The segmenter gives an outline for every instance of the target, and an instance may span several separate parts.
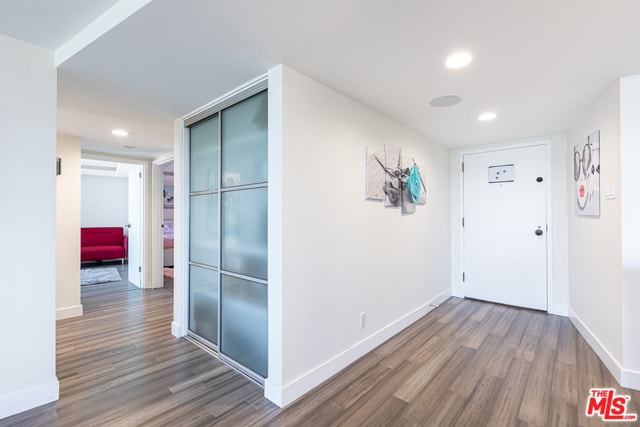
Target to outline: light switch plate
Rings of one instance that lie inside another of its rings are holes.
[[[616,199],[616,189],[615,185],[608,185],[605,192],[604,196],[605,200],[612,200]]]

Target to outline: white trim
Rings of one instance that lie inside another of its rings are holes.
[[[595,335],[569,306],[569,317],[576,328],[605,365],[620,385],[622,382],[622,367],[609,351]]]
[[[621,381],[620,383],[622,387],[630,388],[636,390],[640,390],[640,371],[633,371],[625,369],[622,369],[621,376]]]
[[[456,176],[458,180],[458,200],[454,201],[454,197],[451,197],[450,210],[452,214],[457,213],[457,217],[451,219],[451,228],[450,233],[452,242],[451,243],[451,279],[452,295],[461,298],[465,298],[464,289],[464,283],[462,279],[462,275],[464,271],[464,236],[461,223],[464,213],[463,207],[464,205],[464,177],[462,172],[464,152],[459,152],[457,158],[457,162],[451,165],[452,171],[457,170]],[[458,237],[457,242],[453,243],[456,235]],[[454,250],[459,250],[458,254],[454,254]],[[457,207],[453,204],[457,201]],[[457,261],[457,265],[453,265]]]
[[[58,400],[59,396],[59,383],[56,376],[47,382],[14,392],[0,396],[0,420],[7,417],[20,413],[45,404]]]
[[[163,174],[163,168],[166,164],[174,161],[173,151],[162,155],[153,160],[152,166],[151,215],[151,276],[151,288],[162,288],[164,285],[163,267],[164,261],[163,251],[164,252],[162,233],[155,232],[158,230],[162,231],[163,217],[163,199],[160,195],[164,189]]]
[[[462,171],[462,166],[465,155],[475,154],[539,146],[544,146],[546,159],[546,219],[547,223],[546,240],[547,276],[547,312],[566,316],[566,309],[562,306],[553,304],[552,256],[553,236],[553,208],[552,142],[550,138],[544,138],[525,141],[476,147],[462,150],[458,152],[457,174],[459,181],[459,204],[458,209],[452,209],[452,214],[457,214],[457,218],[462,218],[464,213],[464,175]],[[459,268],[452,268],[452,294],[458,297],[465,297],[465,288],[461,274],[464,270],[464,234],[460,222],[453,216],[451,233],[452,239],[458,234]],[[452,267],[454,262],[452,256]],[[458,275],[457,279],[454,275]]]
[[[244,84],[243,84],[210,102],[189,113],[181,118],[183,128],[186,122],[206,111],[207,115],[211,109],[211,115],[215,114],[217,107],[221,110],[227,107],[226,103],[232,99],[234,104],[248,97],[247,93],[251,93],[252,89],[265,84],[265,88],[260,87],[260,91],[268,88],[268,74],[265,73]]]
[[[188,161],[189,157],[187,143],[188,131],[185,127],[183,118],[174,121],[174,319],[172,323],[172,334],[177,337],[183,337],[187,335],[189,322],[188,279],[188,223],[189,213],[187,200],[184,193],[189,177]]]
[[[551,304],[548,312],[551,314],[562,316],[566,317],[569,316],[569,308],[567,305],[559,304]]]
[[[268,376],[265,380],[265,397],[270,400],[280,405],[282,392],[284,370],[283,321],[283,230],[283,148],[282,144],[283,122],[283,77],[284,69],[283,65],[279,65],[269,70],[268,77],[269,94],[268,99],[268,212],[268,273],[269,277],[267,322],[268,330]]]
[[[83,308],[82,303],[78,305],[73,306],[58,308],[56,310],[56,320],[61,320],[74,317],[78,317],[83,315]]]
[[[392,323],[371,335],[302,376],[282,387],[278,386],[267,379],[265,383],[265,397],[281,407],[286,406],[343,369],[423,317],[451,296],[451,292],[448,290]]]
[[[183,324],[177,323],[176,321],[172,321],[171,325],[171,329],[172,335],[178,338],[184,337],[187,336],[187,332],[188,332],[184,326],[183,328]]]

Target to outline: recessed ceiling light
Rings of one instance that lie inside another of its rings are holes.
[[[457,52],[447,57],[445,61],[445,66],[448,68],[460,68],[465,66],[469,64],[472,60],[472,56],[467,52]]]
[[[430,101],[430,105],[434,107],[440,108],[452,106],[460,102],[461,101],[461,97],[453,95],[446,95],[444,96],[436,97]]]
[[[129,133],[126,130],[122,129],[114,129],[113,131],[112,129],[112,134],[116,136],[128,136]]]
[[[135,149],[136,147],[132,145],[124,145],[124,148],[131,149]]]
[[[496,113],[492,112],[484,112],[486,113],[482,113],[478,118],[478,120],[483,121],[489,121],[494,119],[497,117]]]

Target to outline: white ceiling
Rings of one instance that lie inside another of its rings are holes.
[[[136,169],[139,170],[140,166],[135,164],[123,163],[95,159],[81,158],[81,174],[86,175],[99,176],[113,178],[118,178],[127,179],[129,176],[129,172]]]
[[[312,2],[295,0],[151,0],[92,0],[0,0],[0,32],[52,49],[65,49],[65,38],[87,26],[109,8],[137,2],[141,8],[59,65],[59,132],[82,137],[84,149],[140,157],[152,157],[172,150],[172,121],[283,62],[362,103],[440,143],[455,147],[513,140],[565,132],[588,106],[620,76],[640,74],[640,25],[640,3],[636,0],[599,1],[595,0],[488,0],[481,2],[470,0],[329,0]],[[461,48],[473,53],[474,61],[465,69],[450,71],[441,64],[447,54]],[[444,95],[461,95],[461,104],[439,110],[429,105],[431,98]],[[498,118],[490,123],[478,123],[477,116],[488,109],[497,112]],[[123,126],[131,132],[126,139],[113,137],[109,130]],[[124,144],[136,146],[135,150],[122,148]]]

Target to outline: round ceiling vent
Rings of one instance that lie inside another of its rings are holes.
[[[430,105],[437,108],[449,107],[457,104],[461,101],[461,97],[453,95],[447,95],[443,96],[437,97],[430,101]]]

